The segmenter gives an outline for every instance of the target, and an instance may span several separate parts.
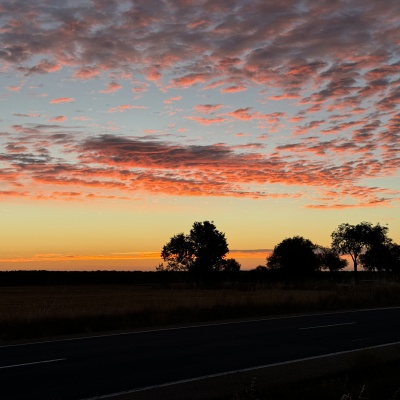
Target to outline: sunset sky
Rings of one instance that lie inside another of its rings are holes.
[[[2,227],[0,235],[0,269],[155,269],[162,246],[176,233],[188,233],[194,221],[210,220],[226,235],[231,253],[247,269],[264,263],[269,250],[286,237],[301,235],[320,245],[330,246],[330,234],[340,223],[378,222],[389,227],[388,236],[400,244],[400,0],[97,0],[0,0],[0,212]]]

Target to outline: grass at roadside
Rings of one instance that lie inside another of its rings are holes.
[[[221,400],[324,400],[400,400],[400,360],[384,363],[376,363],[371,360],[364,363],[365,360],[359,360],[352,370],[345,373],[336,374],[310,380],[260,389],[260,382],[253,380],[242,390],[236,393],[232,396],[221,398]]]
[[[400,305],[400,284],[387,282],[371,285],[333,285],[329,287],[306,289],[285,289],[280,286],[259,286],[256,291],[248,292],[236,287],[223,289],[207,289],[168,288],[134,285],[43,286],[17,287],[0,287],[0,340],[4,341],[107,331],[226,319],[336,310],[341,309],[378,307],[396,305]]]

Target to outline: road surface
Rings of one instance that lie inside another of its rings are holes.
[[[400,308],[381,309],[263,319],[250,321],[222,323],[82,338],[4,346],[0,346],[0,391],[2,399],[76,400],[137,389],[150,386],[261,366],[357,349],[400,341]]]

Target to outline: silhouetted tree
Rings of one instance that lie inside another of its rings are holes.
[[[264,273],[262,272],[267,272],[268,270],[269,269],[265,266],[263,265],[258,265],[254,270],[254,271]]]
[[[387,243],[380,244],[370,247],[365,253],[360,255],[360,262],[364,268],[370,271],[377,271],[400,272],[400,245],[396,244],[389,240]]]
[[[272,278],[273,279],[273,274],[266,265],[259,265],[253,269],[249,270],[251,278],[254,282],[262,282]]]
[[[222,260],[219,269],[222,271],[228,272],[232,272],[232,273],[240,271],[241,265],[237,260],[233,258],[228,258],[230,259],[226,259]]]
[[[160,265],[158,270],[175,271],[186,271],[191,269],[193,265],[195,259],[193,245],[189,237],[183,233],[178,234],[173,236],[168,243],[164,245],[161,253],[161,257],[166,261],[167,261],[167,265],[160,264]]]
[[[168,243],[164,245],[160,256],[167,262],[167,266],[162,268],[166,270],[177,271],[187,271],[192,272],[198,275],[205,275],[213,271],[223,270],[225,265],[232,265],[232,262],[228,262],[225,257],[229,250],[225,234],[217,230],[213,222],[206,221],[202,222],[195,222],[188,236],[182,233],[172,237]]]
[[[332,272],[341,270],[341,269],[345,268],[348,264],[347,260],[341,259],[339,255],[331,249],[320,246],[319,245],[316,253],[319,259],[321,269],[327,269]]]
[[[346,254],[350,255],[353,261],[354,267],[354,275],[356,281],[357,279],[357,268],[360,261],[360,257],[362,253],[376,246],[379,246],[387,242],[387,227],[383,227],[378,224],[374,226],[368,222],[362,222],[356,225],[351,225],[347,223],[342,224],[331,234],[332,240],[332,249],[339,254],[345,255]]]
[[[267,267],[270,269],[277,269],[282,271],[285,275],[294,277],[308,274],[318,270],[320,265],[318,256],[315,254],[316,246],[311,241],[300,236],[293,236],[295,237],[285,239],[276,246],[275,246],[271,255],[267,259]]]

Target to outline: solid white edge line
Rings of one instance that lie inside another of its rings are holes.
[[[289,319],[306,317],[352,313],[362,312],[391,310],[400,309],[399,305],[394,307],[375,308],[363,309],[340,310],[329,312],[319,312],[307,314],[287,315],[246,320],[247,319],[233,321],[217,322],[213,322],[206,324],[202,324],[186,326],[180,326],[165,328],[154,329],[125,332],[105,334],[61,339],[49,340],[16,344],[4,345],[0,346],[0,348],[14,347],[23,346],[62,342],[110,337],[131,335],[169,331],[188,329],[216,326],[230,325],[246,323],[264,322],[262,321]]]
[[[332,324],[327,325],[315,326],[299,328],[297,329],[301,330],[305,330],[316,329],[332,327],[348,325],[353,325],[358,323],[356,322],[350,322],[346,323]]]
[[[0,369],[4,369],[20,367],[35,365],[39,364],[50,363],[55,362],[64,361],[67,359],[65,358],[61,359],[57,359],[40,361],[39,361],[27,363],[17,364],[5,366],[0,366]]]
[[[326,358],[334,356],[353,353],[361,351],[391,346],[400,344],[400,342],[393,342],[390,343],[351,350],[349,350],[326,354],[317,356],[302,358],[294,360],[275,363],[259,366],[230,371],[192,378],[156,385],[149,386],[125,391],[118,392],[110,394],[81,399],[79,400],[97,400],[106,399],[118,396],[160,388],[203,380],[212,378],[216,378],[238,373],[243,373],[261,369],[274,367],[318,359]]]

